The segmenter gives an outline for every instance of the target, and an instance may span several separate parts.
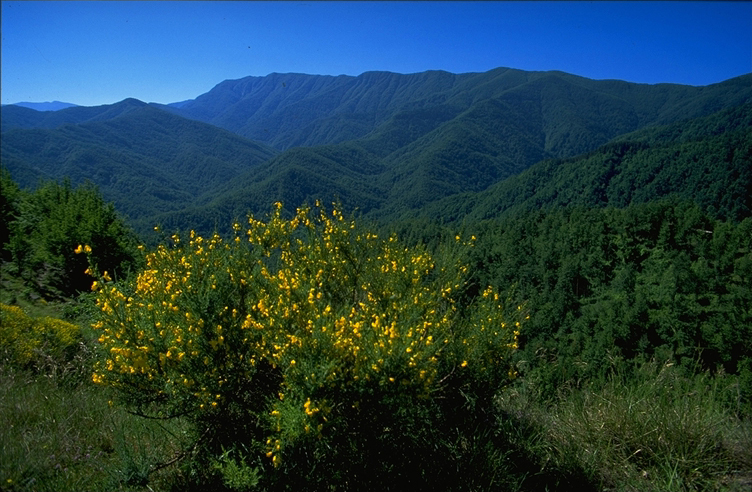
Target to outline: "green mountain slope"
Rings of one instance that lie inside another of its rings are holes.
[[[143,104],[134,107],[132,101],[127,100],[100,113],[117,114],[114,118],[104,121],[65,125],[56,129],[10,130],[2,135],[2,164],[23,187],[35,186],[39,178],[58,179],[68,175],[74,184],[88,179],[98,185],[107,199],[115,202],[119,210],[135,220],[169,210],[177,210],[188,206],[209,189],[231,180],[274,155],[275,151],[261,144],[254,143],[211,125],[189,120]]]
[[[666,84],[650,85],[616,81],[598,81],[559,72],[528,72],[500,67],[485,73],[452,74],[440,71],[406,74],[367,72],[357,77],[347,76],[334,77],[299,74],[278,74],[224,81],[207,93],[172,110],[182,115],[211,123],[283,150],[293,147],[338,143],[367,136],[400,112],[440,107],[452,108],[456,116],[483,101],[498,100],[536,120],[540,131],[545,137],[545,150],[557,157],[567,157],[591,150],[617,135],[653,124],[661,124],[706,115],[728,106],[741,104],[752,95],[751,76],[745,76],[705,87],[696,87]]]
[[[364,136],[404,106],[442,98],[441,94],[467,75],[457,75],[439,71],[405,75],[385,72],[367,72],[358,77],[346,76],[323,76],[299,74],[274,74],[264,77],[250,77],[222,82],[209,92],[173,111],[179,114],[208,122],[230,130],[251,139],[261,141],[280,149],[342,142]]]
[[[88,107],[84,106],[69,107],[58,111],[39,111],[24,107],[12,105],[3,107],[1,113],[1,126],[3,132],[13,129],[28,129],[33,128],[54,129],[66,124],[79,124],[83,123],[109,120],[148,105],[136,99],[130,98],[114,104]]]
[[[503,181],[548,158],[570,158],[591,151],[637,128],[660,127],[657,123],[679,121],[677,128],[681,128],[688,116],[701,117],[732,103],[750,101],[749,76],[702,88],[667,85],[652,86],[613,81],[595,81],[557,72],[537,73],[500,69],[482,74],[464,74],[453,79],[440,78],[448,88],[429,99],[407,103],[365,136],[345,143],[292,149],[230,184],[212,191],[211,206],[243,215],[243,211],[259,212],[278,199],[293,208],[305,200],[338,198],[345,204],[386,220],[428,207],[426,213],[439,213],[429,204],[447,198],[440,208],[446,216],[458,217],[470,211],[469,200],[488,212],[476,211],[478,218],[509,206],[523,192],[514,184],[507,184],[514,192],[494,191],[478,196],[472,195],[497,183],[505,191]],[[569,186],[549,181],[551,169],[535,172],[536,188]],[[382,74],[378,81],[400,80],[399,74]],[[583,193],[581,176],[569,184]],[[424,74],[424,79],[413,79],[413,84],[425,83],[434,74]],[[316,122],[322,132],[332,117]],[[496,195],[505,197],[502,204],[491,205]],[[378,99],[370,105],[363,101],[364,107],[380,108]],[[609,157],[593,155],[590,164]],[[353,82],[346,78],[328,84],[344,84]],[[301,82],[319,80],[307,75]],[[328,127],[332,132],[342,131],[342,127]],[[294,92],[300,103],[303,91]]]
[[[723,219],[740,220],[752,214],[752,103],[722,110],[712,115],[680,123],[647,129],[624,135],[588,154],[565,160],[551,159],[540,162],[518,175],[498,183],[479,193],[452,196],[420,212],[424,216],[441,217],[443,221],[466,220],[482,220],[519,211],[572,206],[606,206],[625,207],[632,204],[645,203],[671,195],[694,201],[713,215]]]
[[[23,186],[33,184],[41,177],[72,176],[74,183],[89,178],[144,230],[156,221],[180,227],[193,224],[227,224],[232,218],[268,210],[271,203],[281,200],[290,210],[304,202],[340,200],[344,206],[384,220],[410,216],[431,215],[454,221],[466,215],[478,220],[514,207],[534,208],[543,205],[630,203],[682,190],[691,181],[690,194],[707,197],[703,203],[735,216],[747,214],[744,200],[732,198],[732,205],[697,188],[702,177],[681,178],[696,160],[722,163],[729,148],[737,153],[727,170],[707,169],[727,191],[747,186],[741,164],[746,157],[733,149],[747,144],[743,133],[733,134],[719,113],[752,101],[752,74],[705,87],[636,84],[618,81],[597,81],[559,72],[529,72],[502,68],[483,73],[457,74],[433,72],[406,75],[373,71],[357,77],[280,74],[223,82],[206,94],[172,107],[149,105],[132,99],[113,105],[94,108],[71,108],[48,115],[19,107],[3,116],[4,128],[12,124],[37,128],[6,130],[3,135],[3,163]],[[696,139],[674,147],[683,131],[698,131]],[[262,140],[285,151],[280,152],[245,139],[242,135]],[[708,132],[709,125],[717,127],[715,138]],[[618,142],[617,147],[601,147],[610,142]],[[643,171],[659,165],[663,171]],[[242,136],[216,128],[222,126]]]
[[[378,181],[384,170],[376,157],[357,145],[344,144],[311,148],[298,148],[287,151],[213,190],[205,195],[195,206],[179,211],[161,214],[153,219],[167,229],[190,227],[203,232],[210,232],[215,229],[226,230],[232,220],[244,220],[248,213],[268,213],[272,202],[281,201],[289,211],[305,203],[311,204],[318,199],[325,203],[340,202],[345,210],[358,210],[364,214],[383,207],[388,197],[387,191]]]

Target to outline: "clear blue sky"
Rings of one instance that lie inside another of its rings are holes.
[[[2,78],[0,88],[3,104],[25,101],[38,102],[57,100],[84,105],[110,104],[131,96],[147,102],[169,103],[196,97],[223,80],[280,72],[357,75],[377,69],[408,74],[437,68],[456,73],[486,71],[500,66],[529,70],[559,70],[596,79],[617,79],[645,83],[669,82],[696,85],[712,84],[752,71],[752,2],[491,2],[173,2],[69,2],[2,2]]]

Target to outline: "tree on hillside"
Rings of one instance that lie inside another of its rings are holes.
[[[92,250],[92,259],[103,271],[107,270],[111,276],[121,276],[135,264],[136,238],[116,212],[112,203],[105,202],[97,187],[88,183],[74,189],[69,180],[59,183],[53,181],[42,184],[36,191],[30,193],[22,191],[9,179],[3,178],[2,202],[3,226],[7,231],[8,242],[4,247],[4,255],[14,262],[20,276],[33,273],[37,288],[47,294],[58,294],[66,296],[89,290],[94,279],[86,273],[88,263],[74,252],[81,245],[88,245]]]
[[[18,206],[19,198],[21,193],[17,184],[13,182],[8,171],[3,168],[0,172],[0,256],[3,260],[8,260],[11,258],[10,247],[10,224],[17,219],[19,213]]]

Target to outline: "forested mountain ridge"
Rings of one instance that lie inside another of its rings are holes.
[[[148,104],[133,98],[128,98],[122,101],[113,104],[97,106],[77,106],[65,108],[55,111],[43,111],[17,105],[3,106],[0,112],[2,133],[12,129],[54,129],[66,124],[79,124],[112,119]]]
[[[339,200],[343,206],[387,221],[415,214],[459,221],[466,214],[479,219],[520,204],[565,204],[564,196],[589,197],[593,176],[599,176],[601,189],[620,180],[627,184],[630,172],[603,171],[601,163],[622,151],[601,147],[614,140],[657,138],[666,149],[687,130],[714,125],[718,134],[697,136],[718,153],[737,152],[733,165],[718,186],[745,187],[745,174],[736,170],[746,157],[733,149],[747,143],[742,134],[727,137],[729,124],[712,117],[752,101],[752,74],[704,87],[592,80],[560,72],[529,72],[502,68],[483,73],[454,74],[436,71],[405,75],[372,71],[357,77],[278,74],[223,82],[197,99],[166,106],[129,99],[109,106],[69,108],[48,114],[21,107],[3,107],[2,163],[22,186],[34,186],[40,178],[72,177],[74,184],[88,178],[145,232],[156,222],[178,228],[192,226],[210,229],[251,212],[267,211],[271,202],[282,201],[290,209],[312,199]],[[684,185],[661,178],[659,189],[647,188],[661,196]],[[682,155],[698,161],[705,151],[685,141]],[[720,207],[744,215],[750,207],[734,197],[734,204]],[[657,140],[638,152],[640,158],[654,154]],[[581,170],[561,178],[560,166]],[[536,164],[524,179],[506,181]],[[718,197],[704,200],[705,206],[719,207]],[[664,176],[676,171],[676,162],[662,170]],[[243,136],[286,150],[280,152]],[[540,195],[544,192],[560,197],[553,201]],[[621,202],[598,191],[615,205]],[[631,170],[643,165],[630,160]],[[242,135],[236,136],[215,124]]]
[[[243,216],[246,211],[263,211],[271,196],[287,204],[298,204],[314,198],[339,199],[346,208],[356,208],[376,219],[392,222],[412,215],[444,221],[481,220],[510,210],[573,205],[624,207],[632,203],[643,203],[675,193],[698,202],[714,216],[739,220],[752,211],[750,165],[750,103],[725,109],[713,114],[624,134],[586,154],[556,160],[535,145],[533,132],[524,132],[525,114],[517,114],[523,125],[506,125],[498,116],[506,106],[496,101],[487,101],[483,111],[478,107],[393,152],[389,144],[410,133],[410,124],[420,127],[421,118],[395,119],[366,138],[341,144],[289,150],[220,189],[204,204],[214,216]],[[187,215],[160,217],[167,223],[177,226]],[[483,124],[483,118],[497,121],[495,133]],[[194,218],[207,212],[196,209]]]
[[[524,211],[574,206],[587,207],[626,207],[633,204],[640,204],[674,195],[698,204],[712,216],[737,221],[752,216],[752,103],[747,103],[707,116],[669,125],[652,127],[621,136],[592,152],[568,159],[550,159],[540,162],[519,174],[496,184],[479,193],[458,194],[436,202],[415,214],[424,217],[431,217],[443,222],[483,220]]]
[[[649,85],[610,80],[598,81],[560,72],[529,72],[505,68],[500,68],[482,73],[453,74],[440,71],[405,74],[382,72],[368,72],[358,76],[323,76],[299,74],[275,74],[224,81],[208,92],[171,110],[184,116],[208,122],[283,150],[291,147],[330,144],[364,137],[401,112],[432,108],[459,115],[479,103],[490,100],[500,101],[536,120],[537,130],[545,135],[544,149],[557,157],[572,156],[592,149],[617,135],[653,124],[662,124],[709,114],[727,106],[740,104],[752,95],[752,78],[748,75],[704,87],[697,87],[668,84]]]
[[[177,114],[212,123],[252,139],[262,141],[282,150],[294,147],[336,143],[364,136],[406,104],[423,104],[427,97],[438,103],[446,98],[441,94],[455,84],[457,79],[467,76],[438,71],[406,75],[383,72],[367,72],[357,77],[274,73],[264,77],[246,77],[242,79],[224,81],[207,93],[174,109]]]
[[[456,75],[438,71],[407,75],[370,72],[359,77],[325,77],[296,74],[275,74],[266,78],[251,77],[222,83],[210,92],[182,105],[180,111],[282,148],[292,145],[317,145],[290,150],[229,186],[216,191],[212,206],[241,215],[244,208],[259,211],[270,196],[289,204],[316,197],[341,200],[345,206],[359,207],[362,212],[388,207],[391,211],[378,211],[376,215],[389,216],[404,209],[420,209],[429,203],[458,193],[478,192],[548,158],[570,158],[595,149],[618,136],[652,125],[661,125],[707,115],[724,108],[749,101],[752,96],[752,76],[744,76],[704,88],[666,84],[648,85],[616,81],[596,81],[559,72],[527,72],[509,69],[496,69],[485,73]],[[343,141],[361,133],[362,137]]]
[[[108,107],[88,108],[73,108],[59,112],[81,109],[90,110],[84,123],[63,125],[53,129],[16,129],[5,132],[2,137],[2,164],[23,187],[33,187],[42,179],[61,179],[67,176],[75,184],[88,180],[99,186],[108,200],[113,200],[120,211],[133,220],[170,210],[178,210],[191,204],[208,189],[230,180],[273,156],[277,152],[262,144],[249,141],[229,132],[207,124],[182,118],[135,100],[126,100]]]

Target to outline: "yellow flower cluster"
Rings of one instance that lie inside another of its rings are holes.
[[[55,356],[60,357],[66,350],[75,345],[81,340],[80,328],[76,325],[54,318],[47,317],[39,318],[33,318],[24,313],[20,307],[0,304],[0,350],[5,351],[11,362],[21,366],[25,366],[31,363],[39,356]]]
[[[281,376],[280,395],[268,414],[277,432],[290,436],[320,431],[339,402],[330,399],[361,384],[414,395],[429,395],[438,385],[440,367],[482,371],[503,362],[516,345],[517,332],[501,323],[499,295],[488,288],[469,317],[457,306],[456,297],[463,290],[466,267],[450,263],[440,267],[426,249],[401,247],[395,235],[384,239],[363,230],[337,210],[300,208],[290,220],[282,217],[282,204],[277,204],[266,222],[250,217],[243,233],[239,224],[233,224],[234,237],[227,242],[216,234],[207,240],[192,231],[187,242],[174,235],[172,247],[163,245],[145,255],[145,267],[130,284],[117,285],[104,278],[97,287],[101,318],[94,324],[104,355],[93,376],[93,381],[121,388],[142,403],[168,402],[175,413],[189,411],[221,411],[228,395],[254,384],[256,373],[269,366]],[[269,440],[269,455],[277,465],[285,439]],[[357,406],[359,401],[348,401],[347,406]]]
[[[91,254],[92,252],[92,248],[88,245],[78,245],[76,249],[73,251],[77,254],[82,254],[80,253]]]

